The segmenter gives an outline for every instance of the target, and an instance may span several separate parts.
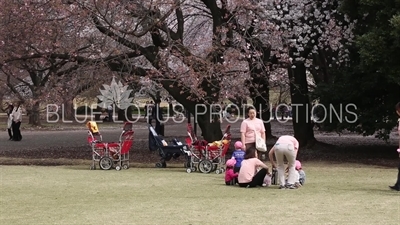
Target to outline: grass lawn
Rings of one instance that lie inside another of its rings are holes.
[[[188,174],[181,168],[158,169],[154,168],[132,168],[120,171],[89,170],[89,165],[52,167],[18,166],[0,166],[0,218],[1,224],[207,224],[379,224],[392,225],[400,223],[400,193],[389,190],[387,186],[395,182],[396,170],[391,169],[353,164],[339,164],[335,165],[311,163],[303,165],[307,176],[306,185],[298,190],[278,190],[277,186],[249,189],[225,186],[223,175],[194,173]]]

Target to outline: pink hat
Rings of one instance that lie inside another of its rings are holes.
[[[399,149],[398,147],[397,152],[400,153],[400,148]]]
[[[233,158],[228,160],[227,159],[226,166],[228,167],[232,167],[236,164],[236,160]]]
[[[236,141],[234,145],[235,149],[241,149],[242,147],[242,142],[240,141]]]
[[[301,162],[298,160],[296,160],[295,165],[295,169],[298,170],[302,168]]]

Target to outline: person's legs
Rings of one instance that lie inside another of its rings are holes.
[[[234,179],[230,181],[226,181],[225,184],[229,186],[234,185],[236,184],[235,179]]]
[[[238,173],[240,171],[240,167],[234,167],[234,173]]]
[[[13,137],[11,128],[6,129],[8,130],[9,138],[11,139],[9,139],[10,141]]]
[[[400,191],[400,164],[399,162],[398,169],[398,174],[396,183],[392,186],[388,186],[393,190]]]
[[[17,122],[16,124],[15,122],[15,131],[14,136],[16,141],[20,141],[22,138],[21,131],[20,133],[20,128],[21,122]]]
[[[289,167],[288,176],[288,185],[292,185],[295,183],[296,179],[296,174],[295,166],[296,156],[293,145],[288,145],[286,150],[284,152],[286,153],[284,153],[288,162],[288,169]]]
[[[113,121],[113,117],[112,119],[113,115],[112,116],[113,112],[114,111],[110,110],[108,112],[108,118],[109,122],[112,122]]]
[[[286,145],[278,144],[274,146],[275,150],[275,155],[277,162],[278,168],[278,177],[280,185],[281,186],[285,186],[285,176],[284,159],[284,152],[282,148],[282,147],[286,147]]]
[[[13,120],[12,125],[12,127],[13,139],[11,139],[15,141],[17,136],[16,137],[17,133],[16,128],[16,124]]]
[[[255,143],[246,143],[245,145],[246,149],[253,148],[255,148]]]
[[[246,148],[246,149],[253,148],[257,147],[256,146],[256,144],[254,143],[247,143],[245,144]],[[258,157],[257,158],[262,161],[263,161],[262,158],[262,154],[263,156],[264,152],[261,152],[257,150],[257,155]]]
[[[246,187],[250,185],[250,183],[239,183],[239,186],[242,187]]]
[[[250,185],[250,187],[262,186],[264,179],[267,173],[267,170],[263,168],[261,170],[257,172],[257,173],[253,178],[249,185]]]
[[[400,162],[398,166],[398,170],[397,183],[396,181],[395,186],[398,186],[396,187],[400,188]]]

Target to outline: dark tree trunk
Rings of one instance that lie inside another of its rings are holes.
[[[252,99],[257,112],[257,118],[262,119],[264,122],[264,126],[266,130],[266,138],[268,139],[273,137],[272,134],[272,132],[270,120],[270,112],[269,101],[266,100],[269,99],[269,94],[267,94],[268,96],[268,98],[261,97],[259,96],[253,99]]]
[[[73,99],[66,99],[65,101],[64,99],[64,104],[61,108],[59,112],[60,116],[60,118],[63,118],[65,120],[73,120],[75,116],[74,115],[75,111],[74,108]]]
[[[168,113],[170,117],[173,117],[174,116],[173,105],[170,101],[169,103],[168,108]]]
[[[97,101],[97,105],[96,109],[92,109],[95,113],[94,112],[95,116],[94,120],[96,121],[100,121],[100,119],[102,112],[102,108],[98,105],[102,102],[98,99]]]
[[[126,122],[127,121],[133,121],[132,112],[133,114],[133,106],[128,107],[126,110],[116,108],[115,110],[117,111],[117,120],[120,121]]]
[[[203,137],[206,141],[211,142],[221,140],[223,135],[221,129],[221,125],[220,120],[216,119],[217,118],[210,119],[212,114],[208,113],[204,114],[206,115],[198,115],[197,118],[197,122],[202,132]]]
[[[269,75],[266,71],[266,69],[264,66],[260,65],[258,61],[255,62],[251,60],[248,60],[250,67],[252,81],[249,85],[250,96],[253,102],[253,104],[256,109],[257,113],[257,117],[264,121],[264,126],[266,130],[266,138],[268,139],[272,137],[272,132],[270,120],[269,94]],[[269,58],[269,49],[263,49],[264,55],[263,53],[262,60],[265,62],[267,62]],[[262,48],[262,44],[259,44],[258,48]]]
[[[294,134],[295,138],[299,141],[300,147],[306,146],[311,144],[315,141],[313,129],[313,125],[311,119],[311,108],[309,100],[307,78],[305,65],[301,62],[296,62],[298,63],[292,64],[296,66],[295,68],[288,68],[288,72],[290,80],[290,88],[292,107],[293,116],[292,123],[293,121]]]
[[[33,125],[34,126],[39,126],[41,125],[40,116],[40,102],[38,101],[36,101],[32,106],[30,110],[27,110],[27,112],[29,116],[29,124]]]

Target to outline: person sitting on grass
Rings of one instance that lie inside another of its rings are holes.
[[[257,151],[254,147],[250,147],[246,149],[244,160],[242,162],[238,177],[239,186],[242,187],[250,188],[263,185],[264,179],[267,174],[269,174],[268,170],[268,166],[264,164],[261,160],[258,159]],[[260,166],[263,169],[260,169],[257,173],[257,170]]]
[[[237,181],[238,173],[235,173],[233,168],[236,163],[236,160],[234,159],[229,159],[226,163],[225,181],[225,184],[228,185],[236,185]]]
[[[234,172],[236,173],[240,171],[241,164],[244,158],[245,153],[243,149],[242,151],[242,147],[243,145],[241,141],[236,141],[234,145],[235,149],[235,150],[232,154],[232,159],[233,157],[236,161],[236,163],[234,167]]]

